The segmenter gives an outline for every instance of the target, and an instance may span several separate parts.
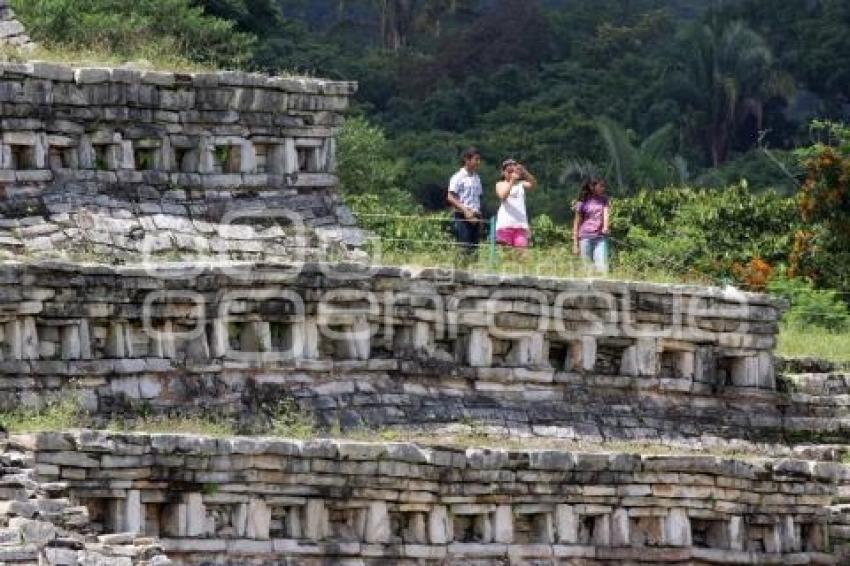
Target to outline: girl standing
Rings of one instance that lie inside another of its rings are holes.
[[[609,201],[605,193],[606,186],[603,180],[596,178],[585,181],[581,189],[578,200],[574,205],[573,246],[573,253],[582,257],[587,263],[592,263],[597,272],[605,274],[608,270],[608,241],[610,210]]]
[[[526,192],[532,190],[536,185],[536,179],[520,164],[511,158],[502,162],[502,180],[496,184],[496,192],[501,202],[496,221],[496,241],[500,244],[519,249],[525,249],[529,247],[530,229],[526,210],[525,199]]]

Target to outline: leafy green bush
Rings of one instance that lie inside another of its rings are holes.
[[[389,145],[384,133],[380,128],[373,126],[363,117],[355,117],[346,121],[339,138],[338,168],[341,187],[344,192],[350,195],[383,194],[395,188],[404,168],[404,163],[390,156]]]
[[[364,118],[353,118],[346,123],[340,137],[339,162],[339,176],[345,200],[351,208],[362,227],[374,233],[379,240],[382,251],[404,252],[444,250],[453,243],[449,230],[449,212],[427,214],[410,193],[399,188],[397,184],[405,167],[404,163],[390,157],[389,144],[382,130],[369,124]]]
[[[238,65],[248,60],[255,42],[254,36],[236,31],[234,22],[209,16],[191,0],[138,0],[131,2],[119,0],[13,0],[12,5],[34,39],[51,47],[68,46],[77,49],[93,47],[129,57],[172,58],[176,55],[199,61],[228,65]]]
[[[571,245],[571,235],[569,227],[565,225],[557,225],[547,214],[542,214],[532,218],[531,223],[531,228],[534,247],[547,248],[557,246],[566,246]]]
[[[612,233],[613,247],[621,264],[656,268],[682,274],[697,272],[718,280],[739,278],[740,267],[757,257],[771,265],[786,262],[798,219],[795,200],[769,192],[754,194],[741,185],[717,191],[699,190],[685,188],[643,192],[632,198],[617,200],[612,207]]]
[[[791,273],[811,278],[819,288],[833,288],[843,292],[850,292],[850,255],[847,251],[850,247],[850,127],[828,122],[813,122],[811,131],[822,139],[812,147],[798,150],[796,154],[805,168],[806,176],[799,193],[799,209],[802,220],[802,229],[796,234],[790,263]]]
[[[768,285],[768,290],[772,293],[783,297],[789,301],[791,306],[784,318],[784,323],[794,328],[818,327],[834,332],[842,332],[850,329],[850,310],[835,291],[815,289],[812,283],[802,278],[789,278],[784,276],[776,276]]]

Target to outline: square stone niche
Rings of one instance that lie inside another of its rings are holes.
[[[496,505],[476,504],[465,504],[452,506],[452,529],[455,543],[474,543],[487,544],[493,542],[494,537],[492,516],[496,509]]]
[[[773,525],[751,525],[748,530],[748,538],[746,550],[750,552],[776,554],[780,553],[782,548],[782,542],[780,534],[777,527]]]
[[[113,171],[119,169],[121,149],[120,144],[114,143],[92,143],[92,159],[91,168],[98,171]]]
[[[593,372],[599,375],[610,376],[619,376],[633,373],[628,366],[633,364],[629,363],[630,348],[634,346],[634,340],[626,338],[608,337],[599,337],[596,342],[596,350],[595,363]]]
[[[278,505],[270,505],[270,527],[269,536],[273,539],[302,539],[304,536],[304,525],[306,521],[306,510],[304,505]]]
[[[773,357],[769,352],[755,352],[743,350],[725,350],[718,353],[716,370],[718,385],[725,386],[757,389],[776,390],[776,384]]]
[[[253,141],[253,147],[255,158],[255,168],[254,172],[258,174],[266,174],[281,175],[286,173],[286,149],[283,141],[267,141]]]
[[[492,342],[493,367],[522,368],[540,368],[548,363],[544,355],[545,345],[544,334],[537,332],[528,332],[509,337],[499,338],[491,338]]]
[[[306,138],[296,140],[297,172],[302,173],[318,173],[322,172],[322,151],[323,140],[318,138],[314,139]]]
[[[342,542],[358,542],[363,540],[365,534],[368,514],[368,507],[364,504],[359,504],[355,502],[348,506],[332,506],[328,508],[328,528],[329,538],[335,541]]]
[[[372,329],[366,314],[356,314],[344,315],[339,314],[330,316],[330,320],[325,319],[324,323],[320,325],[318,352],[322,358],[331,358],[342,361],[364,361],[370,359],[372,343]]]
[[[585,546],[609,546],[611,543],[611,518],[610,514],[583,514],[579,516],[578,529],[578,544]]]
[[[656,514],[651,510],[644,510],[645,515],[631,516],[629,529],[630,543],[632,546],[643,547],[656,547],[663,546],[664,542],[664,512]]]
[[[692,534],[692,545],[699,548],[720,549],[731,549],[729,521],[718,519],[701,519],[692,517],[690,521]]]
[[[35,147],[30,145],[9,145],[10,158],[10,169],[21,170],[28,170],[39,169],[36,165]]]
[[[796,539],[799,543],[799,550],[806,552],[828,552],[830,548],[829,526],[824,523],[803,523],[796,526],[799,528],[799,537]],[[798,550],[797,547],[791,550]]]
[[[697,346],[682,342],[666,341],[662,341],[660,345],[659,372],[659,376],[663,379],[676,379],[693,380],[695,377],[695,373],[697,361]]]
[[[213,148],[213,173],[220,174],[237,174],[241,173],[242,165],[242,149],[241,145],[229,144],[216,144]]]
[[[196,173],[199,171],[200,161],[199,150],[196,145],[190,145],[187,141],[180,144],[172,142],[173,161],[172,162],[172,170],[176,172],[187,173]]]
[[[161,170],[162,160],[161,140],[137,140],[133,142],[133,153],[135,169],[139,171]]]
[[[49,168],[53,170],[70,169],[79,169],[79,156],[75,141],[69,137],[59,136],[48,136],[48,157],[47,159]]]
[[[552,544],[555,538],[554,519],[554,511],[552,505],[529,505],[515,505],[513,511],[514,531],[513,536],[515,544]]]
[[[419,508],[407,506],[407,508],[389,513],[390,523],[391,542],[394,544],[428,544],[428,507]]]
[[[249,355],[254,354],[264,354],[272,351],[272,342],[271,327],[270,323],[260,320],[239,320],[235,321],[229,321],[227,329],[229,346],[227,355],[230,357],[239,356],[239,354]]]
[[[591,337],[570,339],[551,334],[547,336],[545,348],[545,356],[548,361],[549,367],[557,372],[581,372],[587,369],[592,369],[595,364],[595,339]],[[585,353],[590,354],[592,358],[587,360]]]

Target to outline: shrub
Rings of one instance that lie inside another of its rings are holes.
[[[656,268],[683,274],[703,273],[714,279],[748,283],[745,276],[749,271],[740,267],[751,265],[755,257],[769,266],[787,261],[794,231],[798,221],[795,199],[782,197],[772,192],[753,194],[743,184],[718,191],[684,188],[642,192],[632,198],[616,200],[613,205],[612,232],[613,247],[621,264]]]
[[[850,127],[829,123],[814,123],[812,131],[819,132],[827,139],[811,147],[799,150],[797,154],[806,171],[806,178],[800,189],[799,207],[804,227],[796,233],[790,260],[792,274],[809,277],[820,287],[835,288],[842,291],[850,291],[847,274],[850,270],[850,255],[847,251],[850,246]]]
[[[250,58],[255,41],[254,36],[236,31],[234,22],[209,16],[191,0],[139,0],[132,2],[121,0],[12,0],[13,7],[33,38],[51,47],[71,47],[77,49],[92,47],[128,57],[158,58],[172,59],[175,55],[184,56],[196,61],[211,62],[224,65],[239,65]]]
[[[850,310],[835,291],[815,289],[812,283],[802,278],[791,278],[781,275],[776,277],[768,283],[767,288],[769,292],[783,297],[789,301],[791,306],[784,318],[784,323],[794,328],[816,327],[835,332],[841,332],[850,329]]]

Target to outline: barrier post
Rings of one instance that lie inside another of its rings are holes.
[[[496,230],[496,217],[494,216],[490,218],[489,225],[489,234],[488,238],[489,242],[489,262],[491,270],[495,270],[497,266]]]

